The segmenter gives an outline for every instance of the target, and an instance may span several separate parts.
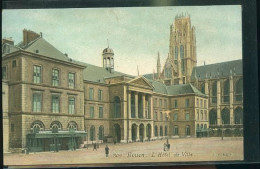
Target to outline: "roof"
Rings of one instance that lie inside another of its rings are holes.
[[[31,42],[27,45],[23,47],[23,43],[20,43],[14,47],[18,50],[24,50],[28,52],[35,53],[37,49],[38,54],[59,60],[64,61],[70,62],[76,64],[87,67],[83,70],[83,80],[91,81],[96,83],[105,84],[105,79],[114,77],[125,76],[132,78],[136,77],[134,76],[123,73],[115,71],[111,72],[102,67],[97,66],[82,62],[74,60],[68,57],[57,49],[43,38],[41,37],[40,37],[35,40]],[[203,95],[200,91],[190,84],[180,85],[167,86],[163,83],[159,81],[156,81],[152,80],[153,74],[148,74],[143,76],[150,82],[154,89],[153,90],[154,92],[162,94],[167,94],[171,95],[182,94],[193,93]],[[154,74],[156,77],[157,75],[158,74]]]
[[[193,85],[189,83],[190,84],[185,84],[177,85],[167,86],[167,90],[169,95],[173,95],[188,94],[194,94],[204,96],[208,96],[206,95],[201,92],[195,87]]]
[[[156,80],[157,78],[157,73],[153,73],[155,74],[152,73],[150,74],[144,74],[143,76],[148,79],[153,80],[153,75]]]
[[[110,72],[104,68],[102,67],[97,66],[85,63],[73,60],[74,63],[80,64],[87,67],[83,70],[83,79],[89,81],[95,82],[97,83],[101,83],[105,84],[105,79],[108,78],[116,77],[121,76],[126,76],[134,78],[133,77],[135,76],[133,76],[119,72],[115,71]]]
[[[147,79],[152,85],[154,88],[154,90],[153,91],[157,93],[164,94],[168,94],[167,89],[165,84],[161,82],[148,79]]]
[[[193,69],[191,77],[191,81],[195,81],[195,80],[197,76],[198,80],[202,80],[212,78],[216,78],[229,77],[232,73],[233,77],[235,75],[242,75],[242,60],[240,59],[241,60],[237,60],[225,62],[213,64],[201,66],[195,67]]]
[[[17,44],[23,49],[26,51],[34,53],[36,53],[36,50],[38,50],[38,54],[42,55],[56,59],[64,61],[69,61],[69,59],[65,54],[61,52],[48,42],[44,39],[44,38],[40,37],[35,40],[31,42],[26,46],[22,46],[20,42],[20,44]]]

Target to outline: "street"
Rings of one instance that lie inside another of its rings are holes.
[[[93,150],[93,147],[86,148],[73,151],[45,152],[42,152],[26,154],[14,154],[10,153],[4,154],[4,165],[29,165],[64,164],[90,164],[113,163],[129,163],[152,162],[172,162],[195,161],[214,161],[243,160],[243,137],[224,137],[224,140],[221,140],[221,137],[212,137],[210,138],[191,138],[173,139],[169,139],[170,148],[169,151],[164,151],[164,144],[167,140],[159,140],[148,142],[140,142],[125,144],[121,143],[121,144],[101,144],[97,150]],[[106,158],[105,151],[105,145],[109,146],[109,156]]]

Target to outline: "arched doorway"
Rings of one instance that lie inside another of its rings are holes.
[[[144,138],[144,125],[142,124],[140,124],[139,129],[139,137],[142,142]]]
[[[91,126],[90,131],[90,141],[94,141],[95,139],[95,127],[93,126]]]
[[[116,142],[120,142],[121,140],[121,129],[119,124],[114,124],[114,134],[115,132],[114,138]]]
[[[99,128],[99,133],[98,134],[99,138],[97,139],[102,140],[103,140],[104,136],[104,128],[105,127],[101,126]]]
[[[163,126],[160,126],[160,135],[162,138],[163,134]]]
[[[229,109],[225,107],[222,111],[221,114],[222,124],[230,124],[230,113]]]
[[[146,129],[146,134],[149,141],[151,138],[151,125],[149,124],[148,123]]]
[[[154,133],[155,137],[158,137],[158,127],[156,125],[154,128]]]
[[[132,141],[134,141],[135,142],[137,138],[137,125],[135,124],[133,124],[131,130],[132,128]]]
[[[241,107],[237,107],[234,112],[234,123],[237,124],[243,124],[243,109]]]

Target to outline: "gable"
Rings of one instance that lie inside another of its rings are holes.
[[[142,87],[153,88],[151,84],[143,77],[138,77],[134,79],[129,81],[128,83],[133,85]]]

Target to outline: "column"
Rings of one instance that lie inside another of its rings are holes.
[[[230,80],[230,95],[229,93],[230,101],[230,124],[234,124],[234,115],[233,102],[234,98],[233,100],[233,90],[234,92],[233,85],[233,78],[231,75]]]
[[[142,96],[142,104],[143,108],[142,106],[143,114],[143,118],[147,117],[146,116],[145,109],[145,93],[143,93]]]
[[[136,131],[137,129],[136,134],[137,132],[136,137],[136,141],[140,141],[139,134],[139,126],[137,124],[137,128]]]
[[[132,131],[131,127],[132,127],[131,123],[129,123],[129,127],[128,130],[129,128],[128,133],[128,142],[132,142],[132,134],[131,129]]]
[[[135,117],[138,118],[138,92],[135,92]]]
[[[221,98],[221,90],[220,85],[220,81],[218,78],[217,83],[217,125],[222,125],[221,112],[220,108]]]
[[[154,133],[154,122],[152,120],[151,127],[151,139],[155,139],[154,136],[155,138]]]
[[[147,137],[146,128],[147,130],[147,124],[146,127],[144,123],[144,135],[143,139],[145,142],[148,138]]]
[[[131,116],[131,91],[128,91],[128,117],[130,120]]]
[[[209,95],[208,81],[209,80],[205,80],[205,94],[208,95]]]
[[[121,116],[125,119],[127,119],[127,88],[128,87],[124,86],[124,93],[123,97],[124,95],[123,102],[123,116]]]
[[[149,99],[149,107],[150,119],[153,119],[153,99],[151,95],[150,95],[148,99]]]

